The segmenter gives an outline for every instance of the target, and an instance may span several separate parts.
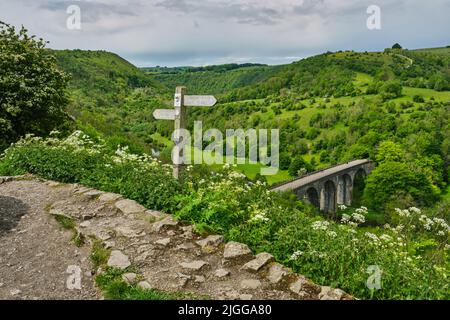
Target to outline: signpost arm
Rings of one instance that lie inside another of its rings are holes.
[[[179,148],[183,138],[180,130],[186,129],[187,121],[187,112],[186,108],[190,106],[197,106],[210,107],[216,104],[218,100],[213,96],[192,96],[186,95],[186,87],[178,86],[176,90],[174,98],[174,109],[158,109],[154,110],[153,115],[155,119],[166,120],[174,120],[175,131],[173,135],[173,139],[175,144],[174,150],[172,151],[173,169],[173,177],[178,180],[180,178],[180,174],[183,167],[183,162],[179,160],[184,160],[186,155],[183,154],[185,148]]]
[[[184,97],[186,93],[186,87],[180,87],[182,86],[176,88],[175,97],[175,104],[174,102],[175,110],[175,130],[176,134],[175,139],[177,144],[181,143],[181,138],[180,134],[179,129],[186,129],[186,108],[184,102]],[[179,150],[174,154],[175,160],[173,170],[173,175],[175,179],[179,179],[182,169],[182,165],[179,160],[183,157],[183,150]]]

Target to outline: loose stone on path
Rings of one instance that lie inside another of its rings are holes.
[[[188,262],[184,262],[180,263],[180,266],[185,269],[188,270],[195,271],[199,271],[203,268],[207,266],[209,264],[206,262],[201,260],[197,260],[197,261]]]
[[[102,202],[111,202],[116,201],[122,198],[122,196],[118,194],[110,193],[104,193],[97,199]]]
[[[121,251],[117,250],[113,250],[107,264],[110,267],[115,267],[121,269],[125,269],[131,265],[128,256],[124,255]]]
[[[178,225],[178,222],[173,219],[173,218],[169,216],[155,223],[153,223],[153,231],[158,232],[160,232],[167,229],[172,228]]]
[[[258,271],[269,263],[274,261],[274,257],[270,254],[266,253],[260,253],[252,260],[245,264],[242,268],[242,269],[247,271],[256,273]]]
[[[261,281],[254,279],[244,279],[246,280],[242,280],[240,284],[242,289],[247,290],[253,290],[258,289],[261,285]]]
[[[147,209],[141,205],[136,202],[136,201],[126,199],[124,200],[120,200],[115,203],[115,207],[125,214],[133,214],[142,213],[146,211]]]
[[[249,260],[252,256],[252,253],[248,246],[244,244],[235,242],[228,242],[225,246],[223,257],[224,259],[224,264],[230,264],[238,262],[245,262]]]
[[[280,264],[276,263],[269,268],[269,269],[267,277],[269,281],[273,284],[277,284],[281,282],[285,277],[289,275],[289,270]]]
[[[219,235],[211,235],[206,238],[196,242],[200,247],[204,248],[208,246],[210,246],[215,247],[224,242],[224,237]]]

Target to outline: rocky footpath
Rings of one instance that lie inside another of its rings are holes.
[[[91,263],[89,258],[91,251],[89,246],[78,248],[72,242],[72,232],[63,229],[59,223],[45,211],[51,203],[63,200],[71,196],[70,189],[64,190],[55,190],[39,181],[15,181],[11,178],[0,178],[0,299],[98,299],[102,297],[101,293],[95,286]],[[67,285],[71,270],[70,266],[77,266],[80,273],[81,283],[80,289],[70,290]]]
[[[19,201],[28,202],[28,208],[22,208],[22,217],[27,217],[31,209],[36,217],[27,220],[51,219],[50,215],[65,216],[74,219],[79,236],[86,240],[86,245],[79,249],[65,240],[65,247],[54,250],[45,259],[76,257],[83,257],[83,262],[78,261],[88,279],[82,291],[87,291],[86,298],[98,298],[98,294],[91,289],[91,271],[86,260],[87,253],[82,253],[95,241],[101,241],[104,247],[111,251],[107,266],[123,269],[133,266],[136,273],[127,273],[122,276],[125,281],[143,288],[153,288],[169,292],[187,292],[216,299],[302,299],[343,300],[352,298],[341,290],[317,285],[304,277],[275,262],[273,256],[267,253],[261,253],[255,256],[245,244],[230,242],[226,243],[221,235],[212,235],[202,237],[194,233],[192,226],[182,224],[166,214],[148,209],[131,200],[124,199],[118,194],[106,193],[81,186],[34,179],[28,180],[0,177],[0,208],[3,204],[3,197],[11,197]],[[1,234],[0,258],[7,263],[13,257],[6,252],[12,237],[19,241],[20,235],[11,221],[5,235]],[[20,287],[20,280],[15,281],[11,279],[0,286],[0,298],[7,298],[13,288]],[[15,209],[1,211],[3,221],[7,215],[16,216]],[[53,231],[47,227],[39,225],[41,235]],[[37,204],[41,204],[39,210],[32,210]],[[0,266],[0,276],[6,271]],[[29,255],[40,254],[37,250]],[[27,298],[31,297],[31,293],[22,297]],[[53,221],[45,225],[57,223]],[[6,291],[2,287],[9,287]],[[61,293],[61,298],[66,297]]]

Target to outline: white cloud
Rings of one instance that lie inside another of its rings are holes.
[[[102,49],[115,52],[139,65],[169,65],[206,64],[235,61],[246,62],[287,63],[294,57],[301,57],[330,50],[347,49],[372,50],[377,49],[381,50],[397,41],[407,47],[424,47],[450,44],[448,33],[450,29],[450,6],[448,0],[437,0],[426,2],[415,0],[263,0],[80,0],[1,0],[0,5],[0,20],[17,25],[25,24],[31,32],[50,41],[50,46],[56,48]],[[366,27],[366,8],[373,3],[382,8],[382,31],[369,31]],[[82,12],[82,30],[76,31],[66,29],[66,8],[72,4],[80,5]]]

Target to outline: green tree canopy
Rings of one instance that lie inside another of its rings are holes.
[[[299,176],[302,172],[299,171],[303,170],[303,174],[304,173],[310,172],[314,170],[313,166],[305,160],[301,156],[297,156],[299,157],[294,158],[290,165],[288,170],[289,174],[293,177],[295,177]]]
[[[390,162],[388,161],[400,162],[404,161],[405,157],[405,154],[401,146],[391,141],[384,141],[379,145],[376,156],[376,161],[379,163]]]
[[[381,92],[385,97],[390,99],[400,97],[402,94],[403,89],[401,84],[400,82],[396,80],[391,80],[393,81],[387,81],[381,88]]]
[[[383,210],[396,194],[402,193],[411,195],[418,205],[428,205],[436,198],[436,192],[431,183],[423,173],[414,171],[405,163],[392,161],[388,161],[381,164],[371,172],[366,181],[366,185],[364,193],[364,198],[369,207],[379,210]]]
[[[39,135],[46,135],[53,129],[60,126],[67,119],[64,110],[67,100],[65,92],[68,78],[66,74],[57,69],[55,59],[45,50],[45,42],[41,39],[37,40],[34,36],[28,36],[25,27],[17,32],[13,26],[0,22],[0,150],[27,133],[33,133]]]

